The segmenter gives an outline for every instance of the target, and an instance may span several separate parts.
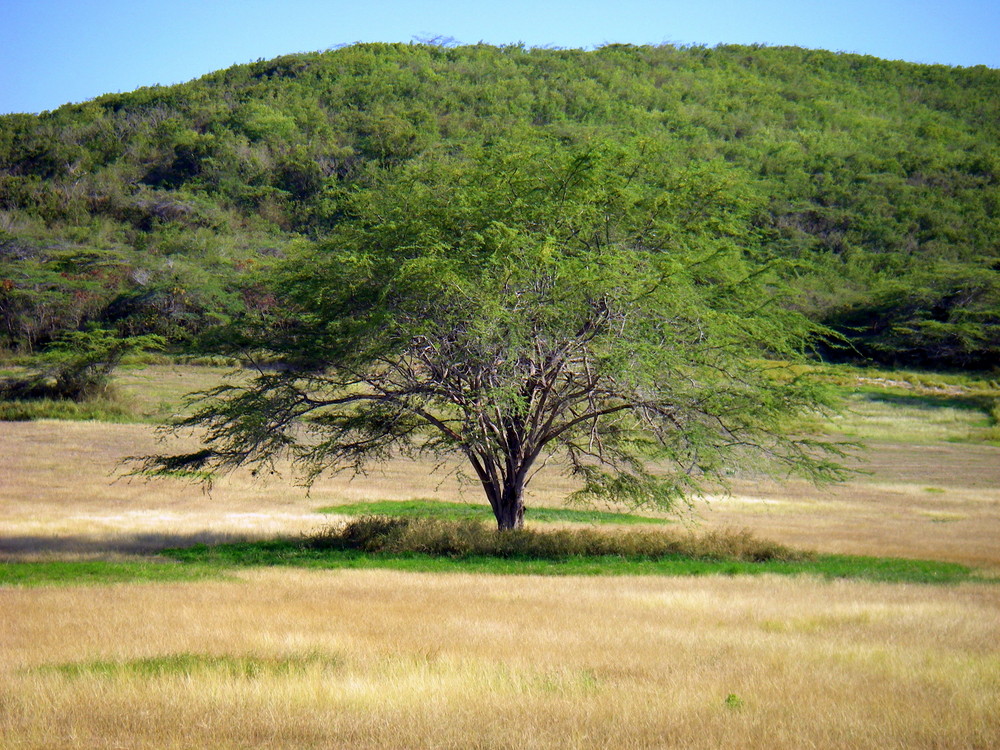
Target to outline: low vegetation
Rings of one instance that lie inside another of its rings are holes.
[[[259,656],[211,656],[193,653],[180,653],[163,656],[128,660],[108,661],[72,662],[39,668],[40,673],[54,673],[71,678],[95,676],[111,679],[119,679],[131,676],[148,679],[166,676],[178,676],[190,679],[211,675],[250,680],[301,674],[310,668],[316,667],[328,671],[336,670],[343,662],[335,656],[311,654],[267,658]]]
[[[410,517],[433,518],[445,520],[473,520],[486,521],[493,517],[490,509],[483,504],[477,504],[418,499],[406,501],[373,501],[348,503],[322,508],[318,512],[350,516],[367,515],[378,515],[394,517]],[[629,513],[572,508],[535,507],[526,510],[526,520],[530,523],[591,523],[624,525],[641,524],[659,524],[668,523],[669,519]]]
[[[878,439],[924,443],[934,441],[983,444],[1000,446],[1000,403],[995,396],[929,395],[887,392],[881,389],[869,388],[858,390],[846,399],[847,407],[854,415],[847,415],[837,426],[852,436],[863,440]]]
[[[191,391],[215,385],[223,375],[236,369],[236,364],[223,358],[172,357],[148,352],[139,352],[125,358],[96,393],[77,399],[37,395],[31,398],[16,397],[4,384],[34,382],[45,365],[44,357],[25,355],[7,360],[14,363],[0,371],[0,421],[16,421],[55,420],[162,424],[186,409],[185,396]]]
[[[440,518],[368,515],[297,538],[193,545],[182,549],[169,549],[144,560],[108,561],[27,561],[0,563],[0,586],[56,586],[141,582],[193,581],[230,574],[241,568],[274,566],[335,569],[387,568],[410,571],[512,575],[645,575],[668,576],[737,575],[807,575],[830,579],[947,584],[997,581],[964,565],[936,561],[840,555],[819,555],[762,539],[747,531],[722,530],[697,533],[662,529],[552,528],[510,530],[499,533],[481,520],[444,520]]]
[[[31,360],[31,365],[18,374],[0,378],[0,420],[21,421],[36,419],[97,419],[107,421],[129,421],[132,411],[113,382],[113,375],[128,355],[162,348],[164,341],[160,336],[153,335],[121,337],[109,330],[91,327],[86,330],[65,332],[45,353]]]
[[[479,521],[444,521],[440,519],[368,516],[295,540],[285,539],[215,545],[163,551],[165,556],[199,565],[226,568],[273,566],[320,568],[383,568],[428,572],[534,575],[661,575],[669,576],[732,575],[801,575],[886,582],[949,583],[990,580],[966,566],[942,562],[856,556],[822,556],[761,539],[746,531],[719,531],[700,534],[629,530],[616,533],[600,529],[514,530],[500,532]]]
[[[79,401],[45,398],[0,400],[0,421],[31,421],[44,419],[55,420],[119,422],[129,422],[138,421],[132,406],[118,394],[106,394],[102,397]]]
[[[886,441],[925,444],[932,442],[976,443],[1000,446],[1000,381],[994,372],[935,372],[824,365],[816,369],[816,377],[834,387],[843,407],[831,424],[816,424],[815,429],[863,441]]]
[[[128,560],[122,561],[86,560],[9,561],[0,563],[0,586],[84,586],[96,584],[132,583],[156,583],[200,580],[220,577],[219,568],[194,564],[182,565],[162,560]]]
[[[300,539],[238,542],[165,550],[153,560],[113,562],[103,561],[42,561],[0,562],[0,587],[79,586],[123,583],[181,582],[231,576],[241,569],[267,567],[322,569],[388,569],[413,572],[456,574],[570,576],[805,576],[827,579],[919,584],[999,583],[1000,578],[992,578],[964,565],[937,561],[807,553],[752,537],[750,533],[710,532],[702,536],[666,537],[656,534],[604,534],[584,531],[534,532],[521,530],[499,533],[477,522],[453,523],[370,517],[343,528]]]
[[[810,558],[810,554],[757,538],[748,532],[709,532],[702,534],[631,530],[620,533],[611,533],[596,528],[547,530],[522,529],[499,532],[478,521],[451,521],[435,519],[379,516],[372,515],[353,520],[340,527],[333,527],[305,539],[304,546],[315,550],[356,551],[378,554],[422,554],[455,558],[488,557],[545,560],[559,560],[575,557],[615,557],[634,560],[654,560],[676,558],[742,562],[797,561]]]

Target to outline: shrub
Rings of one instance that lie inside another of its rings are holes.
[[[41,398],[22,400],[0,400],[0,421],[32,421],[45,419],[56,420],[81,421],[125,422],[134,421],[132,405],[119,394],[115,393],[105,397],[92,399],[81,402],[64,399]]]
[[[120,337],[108,330],[92,328],[85,331],[73,331],[65,334],[51,346],[42,359],[41,366],[37,371],[24,377],[9,379],[0,382],[0,400],[66,400],[80,402],[109,395],[108,390],[112,374],[126,355],[149,348],[163,348],[163,338],[153,335]]]
[[[672,557],[753,562],[803,560],[812,555],[755,537],[750,531],[713,531],[701,534],[652,530],[613,532],[596,529],[566,529],[539,531],[520,529],[500,531],[482,522],[381,516],[363,516],[338,527],[331,527],[307,538],[306,545],[318,549],[353,550],[377,554],[422,554],[460,558],[478,556],[559,560],[571,557],[614,557],[655,560]]]

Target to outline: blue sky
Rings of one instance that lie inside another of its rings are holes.
[[[451,37],[460,42],[589,48],[607,43],[660,44],[768,43],[853,52],[915,62],[1000,68],[1000,0],[954,0],[945,3],[916,0],[763,0],[755,3],[730,0],[516,0],[417,2],[405,0],[287,0],[283,2],[245,0],[0,0],[0,112],[37,112],[111,92],[128,91],[141,86],[182,82],[230,65],[295,52],[319,50],[357,41],[409,41],[420,38]]]

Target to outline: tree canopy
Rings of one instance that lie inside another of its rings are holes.
[[[601,141],[571,147],[557,139],[500,139],[463,154],[429,153],[338,196],[339,223],[328,239],[288,259],[271,281],[272,306],[245,320],[231,338],[262,366],[255,378],[227,383],[202,395],[199,409],[180,425],[204,429],[205,448],[189,455],[146,458],[144,470],[271,468],[290,457],[307,483],[326,471],[364,468],[397,452],[463,456],[484,491],[501,529],[521,526],[525,491],[534,473],[551,459],[580,480],[579,496],[663,507],[722,482],[737,468],[800,473],[816,479],[836,478],[841,468],[829,457],[839,449],[794,435],[791,420],[824,404],[821,395],[793,371],[815,326],[779,303],[774,274],[755,258],[755,236],[749,220],[755,205],[720,163],[677,166],[671,153],[641,143],[624,146]]]

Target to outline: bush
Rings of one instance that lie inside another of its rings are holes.
[[[0,401],[63,400],[81,402],[110,395],[108,390],[112,374],[125,356],[149,348],[163,348],[163,338],[153,335],[120,337],[108,330],[93,328],[88,330],[68,332],[52,345],[43,357],[40,369],[26,376],[0,381]]]
[[[701,534],[655,531],[612,532],[596,529],[567,529],[540,531],[522,529],[500,531],[482,522],[379,516],[363,516],[340,527],[332,527],[307,538],[307,545],[316,549],[353,550],[376,554],[421,554],[459,558],[478,556],[559,560],[571,557],[617,557],[629,559],[657,560],[671,557],[752,562],[804,560],[813,555],[766,540],[759,539],[748,531],[714,531]]]
[[[132,406],[117,393],[112,395],[80,402],[70,400],[45,398],[22,400],[0,400],[0,421],[32,421],[46,419],[53,420],[84,421],[125,422],[134,421]]]

